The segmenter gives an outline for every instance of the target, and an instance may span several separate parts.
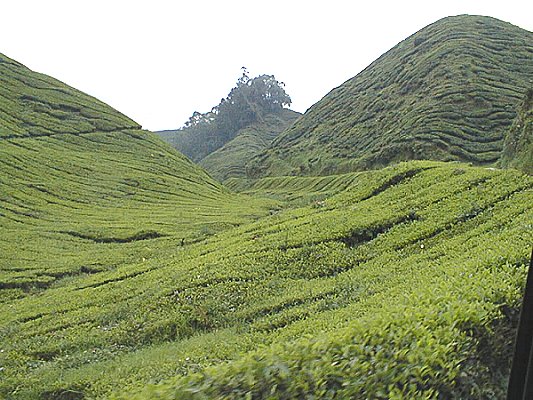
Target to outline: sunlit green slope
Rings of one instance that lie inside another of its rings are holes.
[[[268,149],[250,165],[249,171],[252,177],[278,175],[325,174],[383,166],[400,160],[421,159],[460,160],[485,165],[492,164],[498,160],[502,151],[504,136],[516,115],[516,108],[526,90],[530,88],[533,74],[533,33],[499,20],[487,17],[462,15],[442,19],[412,35],[384,54],[356,76],[333,90],[311,108],[291,127],[277,138]]]
[[[62,279],[40,293],[6,301],[0,307],[1,378],[0,394],[8,398],[40,399],[108,397],[112,392],[125,392],[123,398],[299,398],[424,398],[476,398],[501,395],[508,370],[514,326],[533,235],[533,180],[513,170],[501,171],[456,164],[413,162],[382,170],[325,178],[282,178],[269,188],[266,180],[250,189],[284,199],[290,191],[298,201],[309,200],[309,205],[274,211],[266,218],[217,233],[200,242],[183,244],[177,235],[127,243],[93,243],[67,234],[61,243],[73,253],[67,238],[95,257],[123,257],[119,266],[100,260],[110,270]],[[305,196],[310,189],[327,194],[318,201]],[[160,386],[143,388],[147,383],[171,378]],[[229,204],[236,212],[246,204]]]
[[[140,243],[158,237],[176,237],[185,244],[267,212],[268,204],[262,201],[247,200],[244,207],[241,197],[234,195],[214,181],[201,169],[161,141],[152,133],[140,130],[137,124],[106,105],[51,78],[34,72],[4,56],[0,56],[0,298],[24,296],[52,286],[61,280],[104,271],[115,274],[124,263],[137,262],[144,257],[143,249],[150,245]]]
[[[225,181],[225,185],[232,190],[257,196],[265,197],[282,200],[287,207],[296,207],[300,205],[305,205],[315,202],[316,205],[320,205],[323,200],[329,196],[336,194],[346,189],[358,179],[362,174],[358,172],[344,174],[323,176],[290,176],[270,177],[254,180],[255,179],[232,178]]]
[[[98,131],[117,131],[125,129],[140,129],[139,125],[105,104],[58,81],[48,76],[31,71],[21,64],[0,53],[0,138],[13,138],[42,136],[67,133],[80,134]]]
[[[188,374],[142,390],[131,390],[120,399],[269,398],[273,399],[320,398],[389,399],[442,398],[475,399],[504,397],[515,326],[533,233],[533,180],[520,174],[454,164],[411,163],[380,171],[360,173],[344,191],[319,203],[279,214],[205,242],[206,248],[219,248],[199,261],[203,289],[177,287],[173,297],[178,307],[192,302],[198,307],[216,312],[205,315],[204,324],[237,325],[204,335],[178,349],[177,375]],[[144,353],[143,372],[159,362],[170,362],[170,347],[154,349],[158,358],[147,361],[150,354]],[[219,359],[234,358],[237,351],[255,349],[229,363],[220,363]],[[131,370],[136,362],[141,362],[141,355],[128,359]]]

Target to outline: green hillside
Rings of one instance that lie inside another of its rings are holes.
[[[301,114],[286,108],[291,102],[282,82],[278,82],[273,75],[263,75],[253,78],[248,77],[247,69],[243,68],[243,74],[234,87],[224,99],[208,113],[195,112],[181,129],[156,132],[161,138],[194,161],[206,168],[214,177],[221,181],[231,177],[242,177],[246,175],[246,165],[250,159],[265,150],[275,137],[292,124]]]
[[[322,174],[378,167],[402,160],[417,159],[460,160],[490,166],[500,158],[504,136],[516,115],[516,107],[531,83],[533,72],[533,33],[490,17],[461,15],[442,19],[422,29],[387,52],[356,76],[332,91],[310,109],[290,128],[279,136],[265,153],[253,161],[250,170],[251,177],[296,174]]]
[[[0,55],[0,400],[171,399],[483,399],[504,397],[517,321],[533,238],[533,178],[515,169],[503,170],[457,162],[417,161],[397,163],[378,170],[318,176],[272,176],[259,179],[243,179],[243,161],[265,144],[264,132],[249,125],[208,160],[226,180],[226,186],[156,136],[102,102]],[[502,97],[515,100],[524,95],[503,83]],[[270,127],[280,127],[280,118],[263,122]],[[209,124],[209,115],[194,114],[201,119]],[[330,115],[341,120],[339,109]],[[275,172],[286,171],[284,163]]]
[[[290,192],[304,199],[310,188],[332,194],[318,201],[310,198],[308,205],[276,211],[266,218],[215,234],[200,242],[181,244],[180,236],[167,231],[168,236],[125,243],[99,242],[64,234],[49,233],[57,244],[31,236],[33,251],[11,256],[30,266],[43,256],[42,271],[52,270],[65,256],[75,260],[67,274],[43,291],[35,287],[18,296],[8,295],[0,306],[1,364],[0,396],[24,399],[77,399],[108,396],[111,392],[126,391],[125,398],[177,398],[243,398],[249,391],[256,398],[291,398],[307,396],[348,398],[359,392],[376,399],[433,397],[474,398],[501,392],[504,388],[530,244],[533,239],[533,180],[515,171],[499,171],[463,165],[413,162],[382,170],[329,178],[278,178],[280,199]],[[254,188],[257,194],[277,191],[265,181]],[[170,378],[161,386],[140,389],[148,383]],[[228,205],[236,212],[243,209],[243,203]]]
[[[209,177],[207,173],[165,144],[152,133],[140,130],[137,124],[106,105],[54,79],[32,71],[0,54],[0,195],[0,301],[9,301],[39,294],[45,290],[79,278],[123,279],[123,266],[133,264],[140,270],[146,268],[142,260],[150,258],[150,243],[156,238],[174,238],[184,245],[265,214],[274,205],[272,201],[246,199],[247,207],[243,207],[243,197],[231,193]]]
[[[114,132],[129,129],[140,129],[138,124],[103,103],[76,90],[48,76],[31,71],[19,63],[0,53],[0,138],[5,139],[25,137],[46,136],[68,133],[77,135],[99,131],[104,132]]]
[[[259,120],[251,123],[245,127],[237,131],[228,138],[224,139],[223,135],[218,136],[216,131],[214,137],[204,138],[209,145],[204,148],[199,148],[198,139],[192,130],[171,130],[155,132],[159,137],[176,149],[185,154],[205,169],[216,179],[221,182],[231,178],[245,178],[247,174],[247,165],[249,161],[266,150],[275,138],[292,124],[302,114],[288,109],[283,109],[275,113],[270,113],[261,116]]]
[[[294,398],[361,398],[378,399],[453,398],[462,399],[503,398],[511,353],[513,336],[533,232],[529,223],[533,217],[533,181],[513,171],[504,172],[462,165],[412,162],[379,171],[351,174],[336,180],[340,187],[352,181],[336,195],[302,208],[289,210],[206,242],[204,246],[216,246],[218,250],[201,261],[209,277],[214,262],[224,274],[228,288],[216,281],[194,297],[211,309],[226,310],[210,316],[212,322],[227,314],[226,329],[199,336],[191,347],[183,347],[178,356],[178,376],[143,390],[131,389],[119,399]],[[286,176],[282,191],[323,187],[332,190],[325,178],[319,183]],[[186,302],[192,292],[178,288],[176,302]],[[168,346],[157,353],[160,361],[172,347]],[[128,361],[131,368],[148,353]],[[148,370],[153,364],[148,362],[141,367]]]
[[[316,177],[312,176],[291,176],[269,177],[256,180],[252,179],[232,178],[225,181],[225,185],[232,190],[257,196],[267,197],[280,200],[289,207],[293,207],[301,205],[308,205],[314,202],[316,205],[320,205],[323,200],[330,196],[338,193],[350,187],[361,174],[358,172],[351,173]]]
[[[300,114],[288,109],[284,109],[276,114],[268,114],[259,122],[254,123],[238,131],[235,138],[225,144],[217,150],[209,154],[199,161],[199,165],[206,169],[212,176],[220,181],[224,181],[229,178],[242,178],[246,177],[246,164],[255,156],[259,154],[266,149],[275,138],[298,118]]]
[[[525,96],[523,101],[518,110],[517,116],[505,139],[504,148],[501,161],[501,165],[507,167],[511,167],[523,170],[533,176],[533,89],[529,89]]]

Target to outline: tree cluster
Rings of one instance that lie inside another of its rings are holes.
[[[220,103],[207,113],[194,112],[182,129],[191,145],[195,147],[195,152],[199,150],[202,154],[222,146],[226,142],[232,139],[239,130],[255,122],[260,121],[264,115],[280,112],[286,106],[291,105],[291,100],[284,88],[284,83],[277,81],[273,75],[264,74],[250,79],[247,69],[243,67],[242,76],[238,79],[235,87],[231,90],[226,98],[221,99]]]

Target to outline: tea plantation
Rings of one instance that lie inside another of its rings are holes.
[[[259,179],[243,178],[243,160],[256,151],[243,145],[245,137],[220,149],[235,156],[212,153],[213,169],[224,169],[225,185],[138,124],[103,103],[56,80],[34,72],[0,54],[0,398],[29,400],[134,399],[487,399],[504,398],[533,235],[533,178],[519,171],[455,162],[424,161],[394,162],[384,169],[317,176],[272,176]],[[512,128],[508,154],[520,154],[521,165],[528,165],[529,128],[521,129],[530,118],[528,96]],[[506,83],[502,93],[513,100],[517,92]],[[494,132],[490,143],[501,143],[500,133]],[[248,131],[253,143],[260,136]]]
[[[471,162],[480,165],[492,165],[500,159],[505,136],[517,114],[516,110],[527,90],[532,88],[533,64],[533,33],[497,19],[481,16],[462,15],[444,18],[422,29],[393,47],[358,74],[330,92],[314,105],[294,124],[275,139],[269,148],[248,164],[250,176],[259,177],[278,175],[312,175],[345,172],[356,169],[377,168],[401,161],[417,159],[452,160]]]
[[[1,393],[9,398],[91,398],[95,397],[136,398],[235,398],[354,397],[358,394],[370,398],[478,398],[502,395],[506,381],[518,308],[521,298],[530,243],[533,239],[533,179],[514,171],[500,171],[457,164],[413,162],[382,170],[348,175],[349,184],[336,194],[305,206],[288,206],[254,222],[221,231],[198,242],[181,244],[182,234],[168,230],[163,237],[120,243],[91,240],[66,234],[82,251],[74,255],[67,239],[53,247],[49,241],[33,243],[34,252],[55,261],[61,251],[76,258],[79,266],[98,260],[100,269],[66,276],[44,289],[32,288],[21,296],[10,295],[1,305],[2,353]],[[299,178],[287,178],[283,192],[292,184],[295,192],[308,192]],[[163,380],[160,385],[142,386]]]

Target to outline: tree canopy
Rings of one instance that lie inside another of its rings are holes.
[[[285,91],[283,82],[277,81],[274,75],[263,74],[251,79],[245,67],[243,67],[242,76],[238,79],[235,87],[233,87],[226,98],[221,99],[220,103],[210,111],[203,114],[195,111],[184,126],[191,127],[200,124],[209,124],[216,123],[221,131],[233,131],[238,130],[261,118],[265,114],[278,112],[285,106],[291,105],[291,98]]]
[[[206,154],[220,147],[226,142],[234,138],[238,131],[257,121],[261,121],[265,115],[278,113],[286,106],[290,106],[291,99],[284,89],[284,83],[277,80],[274,75],[263,74],[250,79],[247,69],[243,66],[241,75],[227,96],[221,100],[219,104],[206,113],[194,112],[181,130],[182,142],[188,143],[181,150],[186,154]],[[194,149],[195,151],[186,151]]]

